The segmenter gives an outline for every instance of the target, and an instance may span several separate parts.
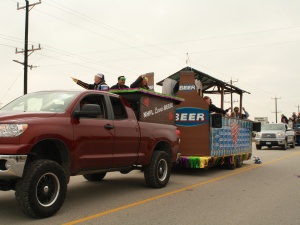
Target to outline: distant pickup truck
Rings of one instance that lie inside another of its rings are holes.
[[[149,187],[160,188],[166,186],[169,180],[171,164],[176,162],[178,157],[179,133],[175,125],[144,122],[138,121],[133,110],[121,96],[107,92],[93,91],[47,91],[27,94],[11,102],[0,110],[0,191],[15,190],[18,203],[25,214],[38,218],[43,218],[51,216],[59,210],[64,201],[70,176],[81,175],[89,181],[101,181],[105,176],[107,172],[116,171],[127,173],[134,169],[143,170],[146,183]]]
[[[281,150],[286,150],[289,145],[293,148],[295,147],[296,142],[295,131],[290,128],[289,128],[287,124],[279,123],[277,124],[263,124],[261,128],[261,132],[258,132],[255,137],[256,147],[256,149],[260,150],[263,146],[266,146],[270,148],[273,146],[279,146],[283,149]]]

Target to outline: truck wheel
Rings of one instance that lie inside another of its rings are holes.
[[[238,163],[236,165],[237,168],[241,168],[243,164],[243,163],[242,159],[241,161],[238,161]]]
[[[101,173],[87,174],[83,175],[84,178],[89,181],[102,181],[106,175],[106,171],[105,173]]]
[[[235,170],[237,168],[237,164],[235,163],[231,163],[233,164],[227,164],[226,168],[230,170]]]
[[[287,142],[285,142],[285,144],[281,146],[282,151],[283,150],[286,150],[287,148]]]
[[[38,160],[29,164],[21,179],[17,182],[16,187],[16,198],[18,202],[20,207],[24,213],[30,216],[37,218],[44,218],[49,217],[55,214],[61,207],[64,201],[66,195],[67,189],[67,179],[65,173],[60,165],[53,161],[47,160]]]
[[[256,149],[259,150],[261,150],[261,146],[260,145],[256,145]]]
[[[144,171],[144,175],[147,186],[155,188],[161,188],[166,186],[168,182],[170,177],[171,163],[170,159],[167,153],[163,151],[154,151],[151,161],[149,166],[146,167]]]
[[[295,142],[294,140],[291,146],[291,148],[295,148],[295,144],[296,146]]]

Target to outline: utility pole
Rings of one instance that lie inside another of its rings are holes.
[[[276,114],[276,124],[277,122],[277,114],[281,112],[277,111],[277,100],[280,99],[282,99],[275,96],[276,97],[271,99],[275,99],[275,112],[272,112]]]
[[[21,7],[19,7],[19,3],[17,3],[17,10],[24,9],[25,7],[25,37],[24,50],[18,51],[16,48],[16,53],[24,53],[24,63],[20,63],[24,65],[24,94],[27,94],[27,76],[28,60],[28,56],[33,53],[36,50],[41,50],[40,46],[40,44],[38,48],[34,48],[34,46],[32,46],[32,49],[28,50],[28,27],[29,15],[29,11],[36,5],[41,3],[41,0],[39,0],[39,2],[31,4],[30,5],[28,0],[25,0],[26,4],[25,6]],[[32,52],[29,55],[28,54],[28,52]],[[30,9],[28,8],[31,7]]]
[[[233,95],[231,91],[231,110],[233,110],[233,102],[239,102],[237,100],[233,101]],[[230,83],[229,81],[230,85],[233,85],[234,82],[238,82],[238,80],[233,81],[231,77]],[[239,110],[242,112],[242,109]]]
[[[230,101],[223,101],[226,103],[230,103],[231,105],[231,108],[233,104],[232,103],[238,102],[238,100],[232,100]],[[233,109],[232,108],[232,110],[233,110]]]

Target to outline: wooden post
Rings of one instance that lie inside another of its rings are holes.
[[[154,73],[148,73],[144,75],[148,78],[148,82],[147,82],[149,89],[154,91]]]
[[[242,101],[242,97],[243,93],[240,93],[240,119],[242,119],[242,104],[243,106]]]
[[[224,87],[222,84],[221,89],[221,108],[224,109]]]

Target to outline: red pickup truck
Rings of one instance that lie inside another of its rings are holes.
[[[159,188],[164,187],[169,182],[171,164],[176,162],[178,155],[179,135],[175,126],[171,125],[145,122],[138,121],[133,110],[125,99],[118,95],[100,91],[44,91],[25,95],[11,102],[0,110],[0,191],[15,190],[18,203],[25,214],[38,218],[43,218],[51,216],[59,210],[64,201],[70,176],[81,175],[89,181],[101,181],[105,176],[107,172],[116,171],[127,173],[134,169],[143,170],[146,183],[149,187]]]

